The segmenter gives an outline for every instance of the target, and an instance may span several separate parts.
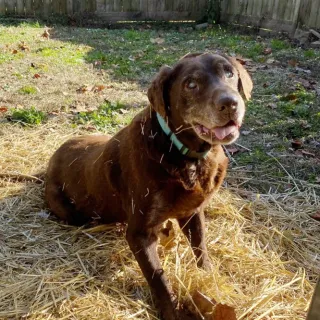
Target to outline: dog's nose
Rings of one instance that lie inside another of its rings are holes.
[[[232,111],[236,111],[238,106],[238,98],[232,95],[227,95],[229,96],[223,96],[218,100],[216,105],[219,111],[228,111],[228,112]]]

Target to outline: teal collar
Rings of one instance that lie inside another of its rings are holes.
[[[175,146],[180,152],[182,154],[188,157],[193,158],[200,159],[205,158],[209,151],[210,150],[208,150],[204,152],[197,152],[190,150],[184,145],[170,129],[166,122],[163,118],[159,113],[156,113],[158,121],[163,131],[169,138]]]

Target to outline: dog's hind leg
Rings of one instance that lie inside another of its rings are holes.
[[[45,189],[45,198],[48,205],[50,209],[55,215],[69,224],[76,225],[82,225],[86,223],[89,219],[77,211],[73,203],[66,196],[61,187],[56,184],[52,182],[47,182]]]

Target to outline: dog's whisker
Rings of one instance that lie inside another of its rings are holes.
[[[178,131],[182,128],[183,128],[184,125],[179,126],[178,129],[177,127],[175,131],[177,132]]]
[[[164,156],[164,155],[163,153],[160,160],[160,162],[161,164]]]
[[[143,211],[141,210],[138,211],[143,215],[144,215]]]
[[[147,188],[147,192],[145,196],[143,197],[147,197],[148,196],[150,191],[149,192],[149,188]]]

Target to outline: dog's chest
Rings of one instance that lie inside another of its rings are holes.
[[[215,189],[212,182],[213,178],[210,174],[205,180],[202,176],[202,180],[196,179],[193,181],[192,186],[187,188],[181,183],[176,183],[168,184],[166,188],[161,191],[156,197],[155,201],[163,211],[163,215],[167,218],[183,218],[192,214],[207,204],[208,201],[210,200]]]

